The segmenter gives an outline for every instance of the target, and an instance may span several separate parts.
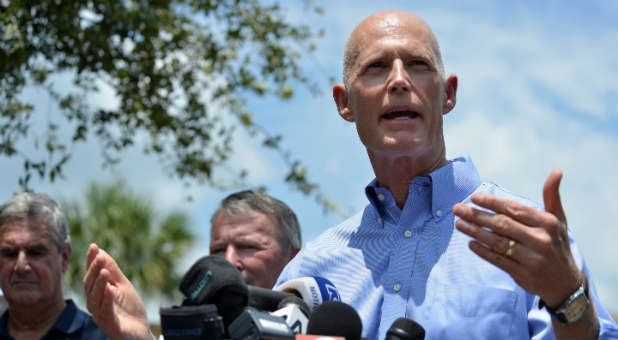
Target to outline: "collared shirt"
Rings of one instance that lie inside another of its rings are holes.
[[[399,209],[389,191],[378,186],[375,179],[366,188],[366,195],[370,203],[359,213],[335,227],[328,230],[306,246],[286,267],[279,278],[277,284],[299,277],[318,276],[331,280],[339,291],[342,301],[354,307],[360,315],[363,326],[362,337],[383,340],[388,329],[397,318],[404,317],[414,320],[424,327],[427,339],[482,339],[554,338],[550,314],[538,308],[539,297],[526,292],[505,272],[474,254],[468,247],[471,238],[454,228],[456,219],[451,210],[453,205],[459,202],[471,204],[470,195],[476,191],[510,199],[542,210],[538,204],[511,193],[495,184],[483,182],[469,158],[458,158],[427,176],[415,177],[410,184],[407,199],[403,209]],[[601,305],[581,253],[569,234],[572,253],[578,266],[588,278],[590,285],[589,294],[598,312],[602,338],[617,338],[616,323]]]
[[[79,309],[71,299],[68,299],[64,310],[54,325],[50,329],[41,339],[109,339],[94,323],[91,316]],[[6,310],[2,315],[0,319],[0,339],[15,339],[9,335],[7,325],[10,310]]]

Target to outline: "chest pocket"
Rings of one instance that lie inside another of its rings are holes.
[[[459,285],[447,286],[433,285],[422,304],[414,306],[409,306],[408,311],[411,316],[425,327],[428,339],[439,339],[528,338],[527,321],[527,315],[523,298],[513,291],[501,288]]]

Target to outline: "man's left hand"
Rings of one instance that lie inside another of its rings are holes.
[[[548,176],[543,189],[543,195],[546,211],[541,211],[513,201],[486,194],[476,193],[471,196],[471,201],[478,206],[495,212],[483,211],[461,203],[457,204],[453,207],[454,214],[461,218],[455,223],[458,230],[474,238],[470,243],[470,249],[479,256],[505,271],[523,288],[532,294],[539,295],[548,306],[557,307],[582,285],[585,278],[576,265],[570,250],[566,220],[559,194],[559,187],[563,172],[555,170]]]

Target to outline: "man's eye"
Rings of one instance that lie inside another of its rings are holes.
[[[16,257],[18,253],[16,250],[9,249],[5,249],[0,252],[1,256],[7,258],[12,258]]]
[[[385,66],[385,63],[381,61],[377,61],[368,65],[368,69],[375,68],[381,68]]]
[[[429,69],[429,65],[426,61],[422,60],[415,60],[411,62],[411,64],[415,69],[419,69],[424,70]]]
[[[29,251],[28,252],[28,256],[31,257],[41,257],[47,254],[46,253],[46,252],[42,250],[31,250]]]

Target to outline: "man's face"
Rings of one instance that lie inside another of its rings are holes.
[[[11,308],[20,308],[52,303],[56,301],[62,301],[62,286],[63,272],[67,270],[71,251],[70,246],[65,247],[65,250],[61,252],[52,238],[45,223],[40,220],[31,219],[29,220],[9,221],[1,228],[0,237],[0,283],[4,294]]]
[[[447,77],[446,88],[439,68],[438,48],[428,27],[421,21],[414,20],[404,15],[390,14],[367,20],[359,25],[351,40],[359,54],[349,71],[348,90],[341,84],[335,85],[334,94],[340,113],[344,119],[355,122],[360,139],[366,147],[370,155],[379,156],[401,156],[413,153],[420,155],[443,153],[442,116],[451,110],[454,105],[454,92],[452,92],[452,102],[449,103],[452,80]]]
[[[221,211],[214,218],[211,231],[210,254],[223,257],[239,270],[245,282],[250,285],[271,289],[283,268],[293,255],[285,256],[277,239],[276,221],[262,213],[254,211],[248,214],[229,217],[225,212]]]

